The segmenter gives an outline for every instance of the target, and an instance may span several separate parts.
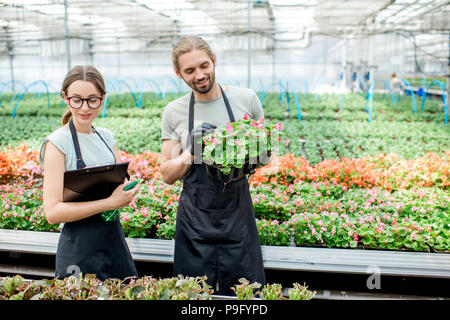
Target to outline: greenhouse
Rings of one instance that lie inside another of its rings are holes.
[[[0,300],[350,300],[393,299],[450,300],[450,131],[448,102],[450,77],[450,1],[446,0],[98,0],[0,0]]]

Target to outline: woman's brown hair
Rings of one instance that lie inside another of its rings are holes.
[[[106,93],[106,89],[103,77],[99,71],[93,66],[88,65],[86,66],[76,66],[71,69],[67,74],[63,82],[61,92],[61,97],[63,91],[67,97],[67,91],[70,85],[77,80],[88,81],[95,85],[96,88],[102,96]],[[69,108],[63,115],[61,121],[63,126],[69,122],[71,117],[71,112]]]

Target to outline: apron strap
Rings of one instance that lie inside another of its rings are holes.
[[[69,126],[73,142],[75,149],[77,165],[77,169],[82,169],[86,167],[86,166],[82,158],[79,143],[78,138],[76,132],[75,127],[73,123],[72,119],[70,119],[69,124]]]
[[[77,169],[82,169],[86,167],[86,166],[82,158],[81,152],[77,135],[75,127],[73,123],[72,119],[70,119],[69,124],[69,126],[73,142],[75,149],[77,165]],[[114,164],[116,164],[116,159],[114,153],[105,141],[94,127],[92,125],[92,130],[97,134],[106,146],[111,153],[112,153],[114,161]]]
[[[115,165],[116,163],[116,158],[113,151],[112,150],[101,136],[96,129],[92,126],[92,130],[97,134],[104,143],[113,156],[114,162]]]
[[[195,102],[194,93],[192,92],[191,94],[189,106],[189,136],[191,133],[193,128],[194,122],[194,106]]]
[[[221,86],[219,85],[220,90],[221,90],[225,105],[226,105],[227,111],[229,116],[230,122],[235,122],[235,120],[230,104],[228,99],[223,90]]]
[[[189,134],[192,130],[194,125],[194,109],[195,99],[193,91],[191,94],[189,106]],[[229,116],[230,122],[234,122],[235,120],[229,101],[221,86],[219,85],[227,111]]]

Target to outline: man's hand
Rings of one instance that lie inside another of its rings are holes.
[[[201,141],[202,137],[210,133],[216,129],[217,127],[216,125],[209,123],[202,123],[202,124],[193,128],[190,134],[190,143],[189,150],[191,154],[197,158],[201,158],[201,155],[203,151],[203,146]]]

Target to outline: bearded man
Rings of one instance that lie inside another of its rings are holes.
[[[169,103],[164,110],[162,120],[162,162],[160,171],[163,180],[170,185],[179,180],[183,180],[183,189],[180,197],[176,223],[174,262],[174,276],[181,274],[193,277],[207,275],[207,281],[218,295],[233,295],[231,288],[238,283],[239,278],[245,278],[251,282],[266,284],[261,250],[248,183],[249,172],[244,172],[242,176],[226,184],[208,171],[201,159],[202,149],[201,138],[219,126],[244,118],[246,114],[252,119],[261,120],[264,116],[261,104],[255,92],[251,89],[220,85],[216,82],[215,73],[217,58],[206,41],[199,37],[182,37],[175,45],[172,52],[172,57],[175,74],[192,89],[191,93]]]

